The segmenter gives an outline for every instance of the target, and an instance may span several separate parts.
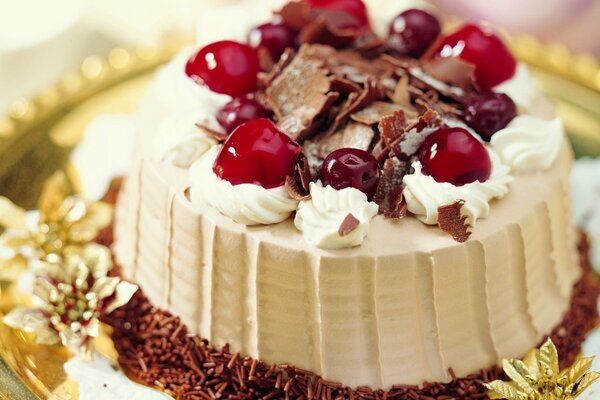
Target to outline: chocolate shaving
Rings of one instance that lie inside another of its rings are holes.
[[[350,213],[345,217],[338,230],[338,234],[342,237],[344,237],[348,235],[354,231],[360,224],[360,221]]]
[[[280,128],[293,139],[300,142],[311,135],[318,129],[318,125],[323,122],[323,118],[319,118],[328,107],[332,106],[339,96],[337,92],[330,92],[331,82],[327,75],[327,71],[320,60],[312,58],[308,55],[309,45],[301,46],[299,53],[283,71],[278,75],[267,89],[266,94],[270,107],[274,112]]]
[[[403,133],[398,137],[395,140],[390,146],[394,154],[401,159],[408,159],[416,153],[421,145],[430,134],[444,125],[443,121],[438,113],[432,110],[427,110],[424,114],[420,116],[418,120],[405,128]]]
[[[345,148],[355,148],[367,151],[370,147],[374,137],[375,133],[372,128],[363,124],[355,122],[350,122],[342,129],[330,134],[320,135],[310,140],[305,141],[303,145],[305,153],[308,159],[313,174],[317,174],[320,169],[322,162],[328,154],[338,149]]]
[[[344,29],[336,28],[334,24],[332,24],[329,18],[325,15],[321,15],[310,22],[300,31],[299,38],[301,43],[310,44],[318,44],[316,43],[327,44],[338,48],[350,46],[358,37],[358,31],[355,29]],[[337,13],[347,15],[346,13],[340,13]]]
[[[372,32],[368,32],[357,39],[356,44],[356,49],[363,57],[370,58],[374,58],[382,54],[386,49],[386,42],[378,36]]]
[[[338,92],[345,95],[348,95],[355,92],[361,92],[363,87],[347,79],[338,76],[334,76],[330,78],[331,84],[331,90]]]
[[[309,3],[305,1],[291,1],[286,4],[278,13],[285,25],[297,31],[301,30],[312,20],[311,13],[311,8]]]
[[[395,104],[402,105],[408,107],[412,107],[410,94],[409,87],[409,75],[403,75],[398,81],[393,93],[391,99]]]
[[[225,141],[228,137],[228,134],[222,132],[216,131],[202,124],[198,123],[197,122],[196,127],[199,129],[207,136],[212,138],[218,142],[221,143]]]
[[[374,125],[379,123],[383,118],[393,114],[398,111],[402,110],[402,106],[390,103],[378,101],[375,101],[368,106],[357,112],[351,115],[351,119],[357,122],[367,125]]]
[[[406,116],[403,110],[399,110],[382,118],[379,123],[379,130],[384,143],[389,149],[393,148],[395,142],[402,139],[405,134],[408,123]]]
[[[262,87],[269,87],[273,82],[289,64],[293,61],[295,53],[293,49],[288,48],[282,55],[276,64],[270,69],[268,73],[263,73],[265,72],[259,74],[259,81]]]
[[[376,79],[368,77],[365,82],[364,90],[359,94],[355,93],[351,93],[339,113],[329,131],[334,131],[350,117],[350,115],[360,110],[373,102],[384,98],[385,94],[382,88]]]
[[[312,176],[306,156],[301,155],[298,160],[295,166],[294,174],[289,176],[286,178],[285,187],[291,198],[300,201],[310,199],[310,184],[312,181]]]
[[[428,60],[423,63],[423,70],[434,78],[453,86],[461,88],[465,90],[473,90],[474,84],[475,69],[474,65],[463,60],[457,57],[446,57],[442,58],[438,57]]]
[[[259,58],[259,64],[262,71],[268,72],[272,70],[276,63],[271,54],[265,47],[259,47],[257,50],[258,60]]]
[[[404,200],[402,184],[403,177],[407,172],[409,168],[409,164],[396,158],[389,158],[385,160],[384,165],[377,190],[374,197],[374,201],[379,205],[379,214],[383,214],[386,218],[399,219],[404,218],[407,214],[407,205]]]
[[[463,242],[467,241],[471,234],[470,230],[470,225],[466,223],[467,216],[461,215],[461,210],[466,201],[463,200],[458,200],[451,204],[438,207],[438,224],[441,230],[449,234],[458,242]]]

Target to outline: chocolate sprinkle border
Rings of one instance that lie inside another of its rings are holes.
[[[164,391],[180,400],[219,399],[305,399],[338,399],[391,400],[410,399],[414,400],[487,399],[486,390],[483,383],[498,379],[506,379],[500,367],[495,366],[465,377],[458,377],[449,369],[452,381],[448,383],[431,382],[421,386],[397,385],[388,390],[374,390],[368,387],[348,388],[338,383],[327,381],[311,372],[288,365],[270,365],[258,360],[231,353],[228,346],[218,349],[211,347],[208,341],[190,333],[179,317],[154,307],[140,290],[127,305],[115,311],[103,321],[113,328],[112,338],[119,355],[118,362],[127,374],[135,380]],[[559,325],[552,332],[550,336],[558,348],[562,368],[571,365],[579,354],[587,333],[595,327],[598,319],[597,299],[600,292],[600,285],[591,271],[589,256],[590,247],[586,236],[582,234],[578,247],[583,274],[579,282],[574,286],[570,308]],[[104,242],[110,241],[111,237],[102,237]]]

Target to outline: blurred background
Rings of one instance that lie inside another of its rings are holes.
[[[10,102],[21,97],[27,96],[51,83],[63,74],[76,68],[87,55],[103,55],[116,46],[135,46],[153,43],[168,31],[192,35],[199,16],[213,5],[226,2],[234,4],[236,0],[111,0],[94,1],[90,0],[0,0],[0,113],[4,112]],[[600,0],[430,0],[445,12],[468,18],[490,21],[512,32],[532,34],[545,41],[563,43],[575,52],[586,52],[600,58]],[[366,0],[378,3],[391,2],[416,3],[420,0]]]

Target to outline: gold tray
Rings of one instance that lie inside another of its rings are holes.
[[[84,61],[79,71],[66,77],[55,85],[40,93],[30,101],[23,100],[15,102],[4,119],[0,118],[0,194],[9,197],[24,208],[34,208],[44,182],[57,170],[65,171],[73,187],[78,188],[77,175],[69,163],[69,155],[80,141],[85,126],[97,116],[109,113],[130,113],[135,111],[141,96],[148,85],[156,68],[170,59],[185,42],[179,39],[171,39],[157,47],[129,51],[122,49],[114,49],[106,59],[91,57]],[[532,66],[532,70],[545,92],[556,101],[558,112],[563,118],[577,156],[600,156],[600,67],[595,59],[589,56],[573,56],[563,46],[541,44],[531,36],[512,39],[511,44],[517,56]],[[67,350],[34,345],[30,336],[10,329],[0,323],[0,400],[30,400],[41,399],[74,400],[78,398],[76,385],[67,379],[63,366],[70,356]],[[0,315],[10,309],[17,299],[5,285],[0,285]],[[114,359],[115,353],[107,334],[103,334],[98,342],[98,351]]]

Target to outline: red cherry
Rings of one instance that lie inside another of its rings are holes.
[[[293,173],[296,161],[301,151],[301,147],[284,133],[277,129],[273,122],[267,119],[257,119],[245,123],[236,128],[224,144],[213,166],[213,170],[219,178],[229,181],[232,185],[247,184],[253,184],[261,186],[267,189],[283,186],[287,176]]]
[[[321,171],[321,178],[325,186],[330,186],[338,190],[350,187],[356,188],[366,194],[368,198],[372,198],[377,188],[380,176],[380,170],[378,162],[373,155],[363,150],[352,148],[343,148],[330,153],[324,160]]]
[[[488,90],[513,77],[516,70],[517,62],[504,43],[495,33],[488,29],[482,28],[476,25],[469,24],[464,26],[454,33],[447,36],[442,39],[440,46],[436,52],[438,56],[445,57],[458,57],[475,65],[475,78],[476,82],[481,89]]]
[[[260,70],[258,57],[255,50],[247,45],[231,41],[220,41],[208,45],[203,48],[187,62],[185,69],[187,75],[198,82],[206,85],[212,91],[236,97],[254,91],[257,85],[257,75]]]
[[[240,125],[251,120],[262,118],[268,118],[272,113],[255,100],[246,96],[241,96],[233,99],[217,112],[216,118],[220,125],[225,129],[227,133],[231,133]]]
[[[505,94],[491,92],[473,93],[465,100],[464,107],[464,121],[479,134],[484,140],[489,141],[496,132],[506,127],[517,115],[517,107],[511,98]]]
[[[484,182],[490,177],[492,168],[490,157],[485,147],[465,129],[458,127],[453,128],[442,128],[429,135],[418,152],[418,158],[422,165],[423,172],[432,177],[438,182],[447,182],[456,186],[460,186],[477,181]]]
[[[441,25],[437,18],[425,11],[418,9],[410,9],[403,12],[395,18],[391,25],[388,40],[388,47],[392,50],[397,53],[415,58],[421,57],[432,44],[441,32]]]
[[[363,1],[361,0],[308,0],[308,2],[312,8],[318,11],[320,10],[325,11],[342,11],[348,14],[349,18],[348,20],[344,20],[341,24],[338,24],[338,28],[365,30],[370,28],[370,26],[367,9]]]
[[[254,48],[264,48],[269,51],[270,54],[275,61],[279,60],[281,56],[287,48],[295,48],[296,40],[296,35],[294,31],[286,25],[282,23],[266,23],[251,30],[248,36],[248,43]]]

